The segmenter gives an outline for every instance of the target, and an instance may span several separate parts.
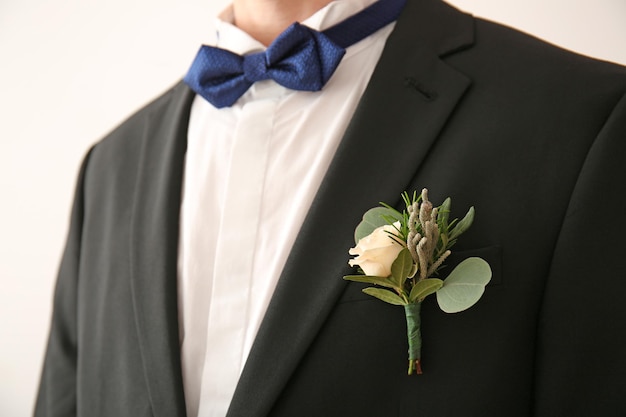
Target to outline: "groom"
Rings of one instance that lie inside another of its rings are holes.
[[[219,22],[219,47],[241,55],[257,54],[296,20],[336,39],[354,38],[320,90],[291,88],[266,78],[266,69],[254,66],[255,80],[234,91],[207,86],[206,76],[220,60],[239,60],[231,54],[203,48],[185,80],[140,111],[91,149],[80,172],[69,235],[57,283],[50,336],[35,414],[39,416],[469,416],[618,416],[626,414],[626,304],[625,222],[626,144],[626,69],[569,53],[513,30],[462,13],[438,0],[408,0],[396,16],[397,0],[235,0]],[[403,310],[362,294],[362,285],[340,279],[354,272],[347,262],[355,228],[365,211],[383,201],[401,208],[400,192],[426,188],[435,205],[452,196],[452,217],[460,217],[472,204],[477,209],[474,225],[459,241],[444,273],[468,256],[480,256],[490,263],[494,275],[480,302],[463,313],[448,316],[429,299],[422,306],[423,376],[406,376],[406,332]],[[365,32],[329,30],[355,14],[378,22]]]

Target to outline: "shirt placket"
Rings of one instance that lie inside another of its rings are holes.
[[[265,81],[254,86],[242,99],[239,122],[234,130],[231,158],[227,178],[226,196],[218,235],[207,331],[207,339],[202,391],[204,398],[219,398],[220,408],[213,404],[205,409],[200,405],[199,416],[224,416],[243,366],[245,336],[252,297],[251,292],[256,249],[258,239],[263,200],[263,193],[277,102],[276,92],[277,86]]]

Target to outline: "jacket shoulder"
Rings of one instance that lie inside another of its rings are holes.
[[[188,89],[182,81],[176,84],[143,106],[128,117],[95,144],[94,149],[97,153],[120,152],[125,154],[137,147],[142,138],[146,128],[152,123],[166,117],[167,113],[171,111],[170,104],[174,101],[184,99],[190,99],[194,96],[189,94]]]
[[[608,81],[626,89],[626,67],[619,64],[584,55],[554,44],[518,29],[513,28],[506,25],[481,18],[474,17],[476,42],[472,49],[482,56],[484,61],[500,65],[508,63],[525,69],[530,77],[536,72],[547,71],[559,72],[563,80],[573,79],[580,77],[587,79],[609,77]]]
[[[186,137],[184,131],[172,131],[172,126],[186,126],[194,94],[184,83],[180,82],[140,109],[124,121],[93,146],[88,158],[85,171],[86,189],[90,191],[90,195],[97,195],[101,198],[113,198],[131,193],[138,170],[148,154],[155,155],[167,148],[167,143],[174,141],[182,142],[180,146],[186,147]]]

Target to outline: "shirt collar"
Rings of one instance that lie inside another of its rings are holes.
[[[261,51],[267,49],[264,45],[233,24],[234,20],[232,4],[219,14],[216,20],[216,46],[241,55],[253,52]],[[300,23],[313,29],[320,30],[324,30],[340,22],[366,8],[378,0],[337,0],[330,3]]]

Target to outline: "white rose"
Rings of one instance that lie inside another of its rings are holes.
[[[360,239],[356,246],[348,251],[350,255],[359,255],[348,262],[350,266],[359,265],[367,276],[389,277],[391,274],[391,266],[397,257],[403,246],[392,238],[390,235],[398,236],[398,231],[396,227],[400,228],[400,223],[397,222],[393,225],[387,225],[376,228],[372,233]]]

